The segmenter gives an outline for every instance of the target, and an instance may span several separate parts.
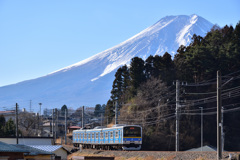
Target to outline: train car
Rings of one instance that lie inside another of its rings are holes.
[[[142,141],[142,127],[137,125],[114,125],[113,127],[109,128],[100,127],[96,127],[93,129],[85,129],[77,130],[73,131],[73,145],[76,147],[88,148],[95,149],[93,148],[99,149],[103,149],[108,150],[112,149],[133,150],[139,150],[141,149]]]

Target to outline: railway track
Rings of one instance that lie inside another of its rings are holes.
[[[179,159],[186,160],[203,160],[201,159],[208,160],[216,160],[217,158],[217,153],[215,152],[202,152],[182,151],[178,152],[172,151],[130,151],[110,150],[101,150],[87,149],[83,149],[82,152],[75,152],[83,156],[85,155],[98,156],[114,156],[116,160],[123,158],[127,159],[125,160],[132,158],[140,158],[148,160],[166,159],[177,160],[181,160]],[[223,152],[223,159],[226,160],[228,159],[230,153],[234,158],[235,155],[235,157],[240,154],[240,152]]]

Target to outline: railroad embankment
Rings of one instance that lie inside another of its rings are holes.
[[[72,156],[104,156],[115,157],[115,160],[216,160],[217,158],[217,153],[215,152],[192,152],[186,151],[180,152],[160,151],[110,151],[94,150],[86,149],[82,151],[83,152],[78,151],[68,156],[70,157],[67,158],[71,159]],[[229,159],[229,155],[230,153],[232,158],[230,159],[237,159],[237,157],[240,153],[240,152],[224,152],[223,155],[223,160],[227,160]]]

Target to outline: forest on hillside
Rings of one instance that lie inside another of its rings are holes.
[[[106,121],[114,121],[114,115],[115,105],[117,102],[119,111],[118,123],[125,124],[137,124],[143,126],[143,149],[152,150],[175,150],[175,139],[176,117],[175,113],[176,105],[176,80],[180,80],[180,125],[179,129],[180,139],[180,150],[185,150],[201,146],[201,106],[203,109],[203,139],[204,145],[216,146],[217,140],[217,128],[216,119],[217,103],[216,101],[217,71],[221,71],[222,77],[222,102],[224,122],[224,150],[240,150],[240,74],[240,22],[234,27],[230,26],[226,26],[222,28],[215,26],[203,37],[197,35],[193,35],[191,44],[188,46],[180,46],[174,58],[167,52],[162,56],[150,56],[145,60],[138,57],[133,57],[129,66],[123,66],[119,68],[115,74],[115,79],[112,86],[111,96],[106,105],[105,113]]]

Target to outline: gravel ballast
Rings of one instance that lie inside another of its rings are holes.
[[[216,160],[217,158],[217,152],[202,152],[182,151],[178,152],[164,151],[110,151],[96,150],[86,149],[82,151],[83,152],[78,151],[72,154],[74,156],[110,156],[115,157],[115,160],[164,160]],[[229,158],[229,154],[233,155],[232,156],[232,157],[236,157],[240,152],[223,152],[223,159],[226,160]]]

